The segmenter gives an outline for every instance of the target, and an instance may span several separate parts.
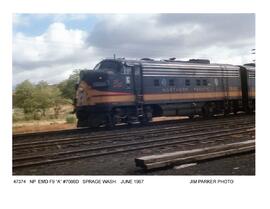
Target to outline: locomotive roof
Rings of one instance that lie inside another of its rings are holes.
[[[255,65],[243,65],[243,67],[247,69],[249,71],[255,71]]]
[[[208,68],[206,67],[220,69],[218,68],[224,67],[232,69],[239,69],[239,66],[230,64],[226,64],[208,63],[194,62],[188,61],[184,61],[160,60],[156,60],[148,59],[150,60],[145,60],[127,59],[119,58],[117,59],[104,59],[103,61],[107,60],[121,62],[122,64],[131,65],[141,65],[144,67],[171,67],[180,67],[178,68],[185,67],[193,68],[201,67]],[[245,66],[246,68],[248,67],[246,66]],[[252,66],[247,66],[250,67]]]

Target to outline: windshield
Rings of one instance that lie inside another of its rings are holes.
[[[97,64],[95,68],[93,69],[96,70],[105,72],[114,73],[119,73],[121,68],[121,64],[119,62],[108,60],[104,61],[100,62],[102,63]]]

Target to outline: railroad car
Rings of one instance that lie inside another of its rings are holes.
[[[255,112],[255,64],[253,63],[249,63],[251,64],[245,64],[244,66],[244,70],[242,71],[246,72],[246,79],[244,76],[243,80],[247,80],[247,84],[245,85],[244,83],[243,87],[244,89],[247,85],[247,90],[246,88],[247,94],[246,98],[247,102],[247,111],[253,112],[254,110]]]
[[[112,126],[119,123],[131,123],[138,121],[142,123],[146,123],[156,116],[170,116],[183,115],[191,117],[199,115],[207,117],[220,113],[227,114],[234,112],[243,111],[250,112],[255,110],[255,68],[252,64],[240,66],[225,64],[212,64],[209,60],[199,59],[192,59],[188,61],[180,61],[173,59],[159,61],[147,58],[139,60],[127,60],[122,58],[120,59],[105,59],[98,63],[93,70],[84,70],[80,72],[80,80],[76,88],[75,109],[76,115],[78,119],[77,127],[98,127],[103,125]]]

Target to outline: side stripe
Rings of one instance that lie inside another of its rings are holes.
[[[152,101],[159,100],[157,101],[168,100],[187,100],[192,99],[196,100],[201,99],[224,99],[224,97],[228,96],[229,98],[232,97],[241,97],[242,94],[241,91],[229,91],[227,95],[225,92],[201,92],[183,93],[174,93],[156,94],[145,94],[144,96],[144,100],[147,101]]]
[[[221,76],[215,75],[216,76],[210,75],[185,75],[169,74],[143,74],[143,77],[181,77],[185,78],[186,77],[193,78],[197,77],[198,78],[204,77],[219,78],[239,78],[239,76],[223,76],[219,75]]]

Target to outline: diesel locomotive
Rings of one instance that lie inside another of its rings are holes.
[[[188,61],[181,61],[173,59],[165,60],[156,60],[145,58],[138,60],[129,60],[122,58],[117,59],[105,59],[98,63],[93,70],[82,70],[80,73],[80,80],[76,87],[75,110],[78,121],[77,127],[93,127],[106,126],[111,127],[116,124],[123,123],[130,124],[136,122],[146,123],[152,120],[153,117],[162,116],[187,116],[191,117],[198,116],[209,117],[215,114],[224,114],[235,113],[242,111],[249,113],[255,111],[255,64],[252,63],[241,66],[226,64],[216,64],[204,59],[191,59]]]

